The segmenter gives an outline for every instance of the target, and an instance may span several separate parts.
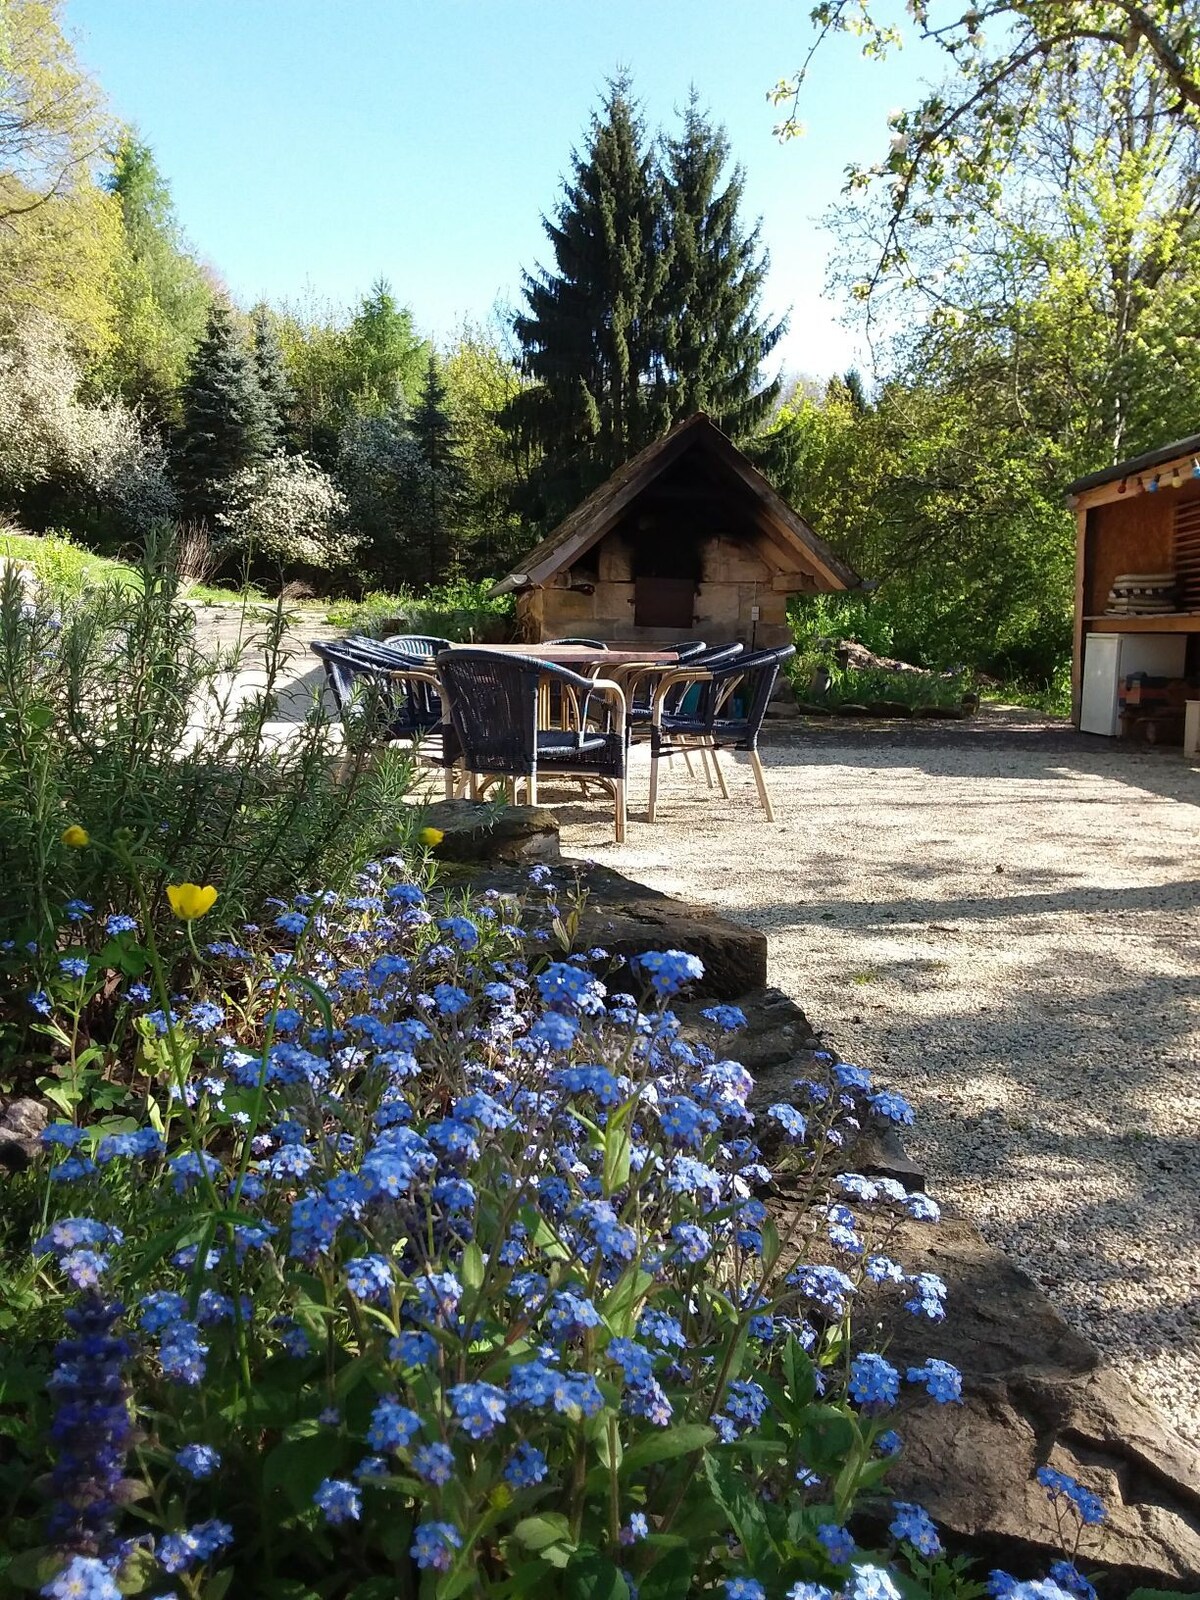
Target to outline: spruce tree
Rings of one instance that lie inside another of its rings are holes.
[[[284,357],[268,307],[260,303],[251,314],[255,371],[266,410],[270,436],[269,449],[292,451],[295,445],[294,414],[296,398],[287,370]]]
[[[746,233],[739,219],[745,175],[738,166],[724,179],[730,151],[724,130],[706,121],[693,90],[678,138],[664,139],[662,177],[667,221],[672,243],[665,297],[666,348],[672,421],[702,409],[736,440],[750,437],[770,412],[779,392],[779,380],[761,383],[761,367],[784,333],[785,323],[761,319],[759,308],[769,260],[760,246],[758,225]]]
[[[449,409],[448,391],[436,355],[431,352],[422,389],[410,421],[410,431],[417,447],[421,470],[415,505],[418,536],[423,532],[427,558],[427,583],[434,584],[456,574],[458,562],[458,537],[467,482],[456,428]]]
[[[174,474],[184,516],[210,523],[226,506],[229,480],[241,470],[262,460],[271,447],[273,425],[259,384],[252,353],[243,341],[228,305],[214,301],[204,335],[193,356],[181,395],[183,418],[174,458]]]
[[[600,114],[594,115],[584,152],[573,154],[573,169],[554,220],[544,219],[555,265],[524,276],[525,311],[514,318],[526,372],[535,382],[515,398],[508,415],[530,443],[546,451],[538,482],[540,514],[551,518],[565,510],[661,432],[669,420],[662,359],[662,291],[668,274],[661,187],[640,116],[624,79],[614,80]]]

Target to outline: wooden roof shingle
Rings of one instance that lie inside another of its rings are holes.
[[[623,465],[584,500],[491,591],[495,595],[540,586],[564,568],[569,566],[609,532],[643,491],[688,451],[701,450],[725,472],[735,493],[743,494],[754,530],[797,559],[799,571],[815,568],[837,590],[861,587],[862,581],[825,543],[736,446],[704,413],[697,413],[679,423]]]

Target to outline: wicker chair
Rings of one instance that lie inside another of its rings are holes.
[[[694,748],[708,751],[724,798],[730,798],[718,754],[723,748],[747,751],[760,802],[769,822],[775,818],[757,747],[758,736],[781,665],[795,654],[793,645],[743,655],[706,667],[691,663],[665,676],[655,692],[651,726],[651,767],[648,820],[655,821],[660,757]],[[694,684],[700,686],[699,703],[693,708],[667,711],[669,700],[681,705],[677,691],[686,691]]]
[[[370,639],[355,635],[347,642],[355,644],[368,644],[386,651],[392,651],[406,657],[430,661],[442,651],[450,647],[451,641],[436,636],[414,635],[392,635],[385,639]]]
[[[533,657],[461,647],[438,655],[437,668],[466,770],[477,777],[525,780],[529,804],[537,804],[539,777],[552,776],[600,779],[613,793],[615,839],[624,842],[626,822],[626,739],[624,695],[618,685],[607,679],[591,679]],[[612,708],[611,725],[605,732],[590,727],[545,729],[539,726],[540,689],[547,682],[571,691],[582,700],[599,699]]]
[[[346,641],[334,644],[312,643],[311,647],[324,666],[328,686],[343,722],[349,744],[357,746],[395,741],[409,742],[417,755],[446,770],[446,794],[453,793],[452,770],[460,756],[453,730],[445,721],[439,683],[430,660],[382,650],[374,640]]]
[[[651,723],[656,679],[661,680],[665,674],[678,672],[677,667],[643,669],[636,681],[629,709],[629,723],[632,728]],[[693,651],[689,656],[679,658],[691,669],[706,669],[712,666],[721,665],[743,654],[744,647],[740,642]],[[669,714],[678,714],[692,684],[680,681],[665,703],[664,710]]]

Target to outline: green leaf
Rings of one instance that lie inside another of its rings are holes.
[[[798,1434],[801,1457],[805,1465],[823,1475],[833,1474],[839,1471],[848,1456],[858,1447],[860,1440],[857,1427],[852,1418],[832,1407],[815,1405],[807,1408],[800,1416]]]
[[[563,1581],[564,1600],[629,1600],[629,1589],[621,1573],[614,1563],[595,1550],[581,1549],[572,1556],[565,1569]]]
[[[45,1547],[39,1547],[22,1552],[12,1558],[3,1571],[6,1583],[19,1589],[40,1590],[67,1564],[61,1552]]]
[[[485,1272],[484,1258],[480,1247],[476,1241],[470,1241],[463,1251],[460,1271],[460,1275],[465,1286],[472,1290],[478,1290],[483,1284]]]
[[[789,1335],[783,1350],[783,1368],[789,1394],[794,1406],[808,1406],[816,1396],[816,1369],[794,1335]]]
[[[777,1556],[765,1517],[763,1504],[749,1492],[729,1463],[710,1455],[705,1458],[705,1469],[714,1497],[728,1519],[743,1548],[749,1570],[756,1571],[767,1565],[769,1559]]]
[[[716,1431],[705,1423],[684,1423],[645,1436],[626,1448],[622,1464],[623,1475],[643,1466],[703,1450],[716,1439]]]
[[[513,1537],[528,1550],[540,1552],[552,1545],[570,1543],[570,1528],[566,1516],[559,1513],[543,1513],[524,1519],[513,1528]]]
[[[691,1591],[693,1561],[691,1551],[685,1547],[669,1550],[641,1579],[638,1586],[639,1600],[686,1600]]]
[[[335,1475],[342,1451],[337,1437],[330,1429],[297,1438],[286,1439],[270,1451],[264,1463],[262,1478],[264,1491],[280,1491],[296,1511],[311,1507],[313,1495],[324,1477]]]

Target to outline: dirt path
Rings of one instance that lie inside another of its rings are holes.
[[[779,820],[764,822],[744,767],[727,806],[679,769],[665,780],[660,824],[644,824],[645,768],[635,766],[628,845],[614,848],[601,803],[563,805],[564,845],[664,890],[718,906],[771,934],[771,980],[791,995],[839,1048],[914,1101],[919,1123],[909,1142],[926,1163],[934,1189],[962,1206],[1045,1287],[1067,1316],[1200,1442],[1200,769],[1176,752],[1124,748],[1028,714],[991,712],[972,724],[805,724],[774,737],[765,753]]]

